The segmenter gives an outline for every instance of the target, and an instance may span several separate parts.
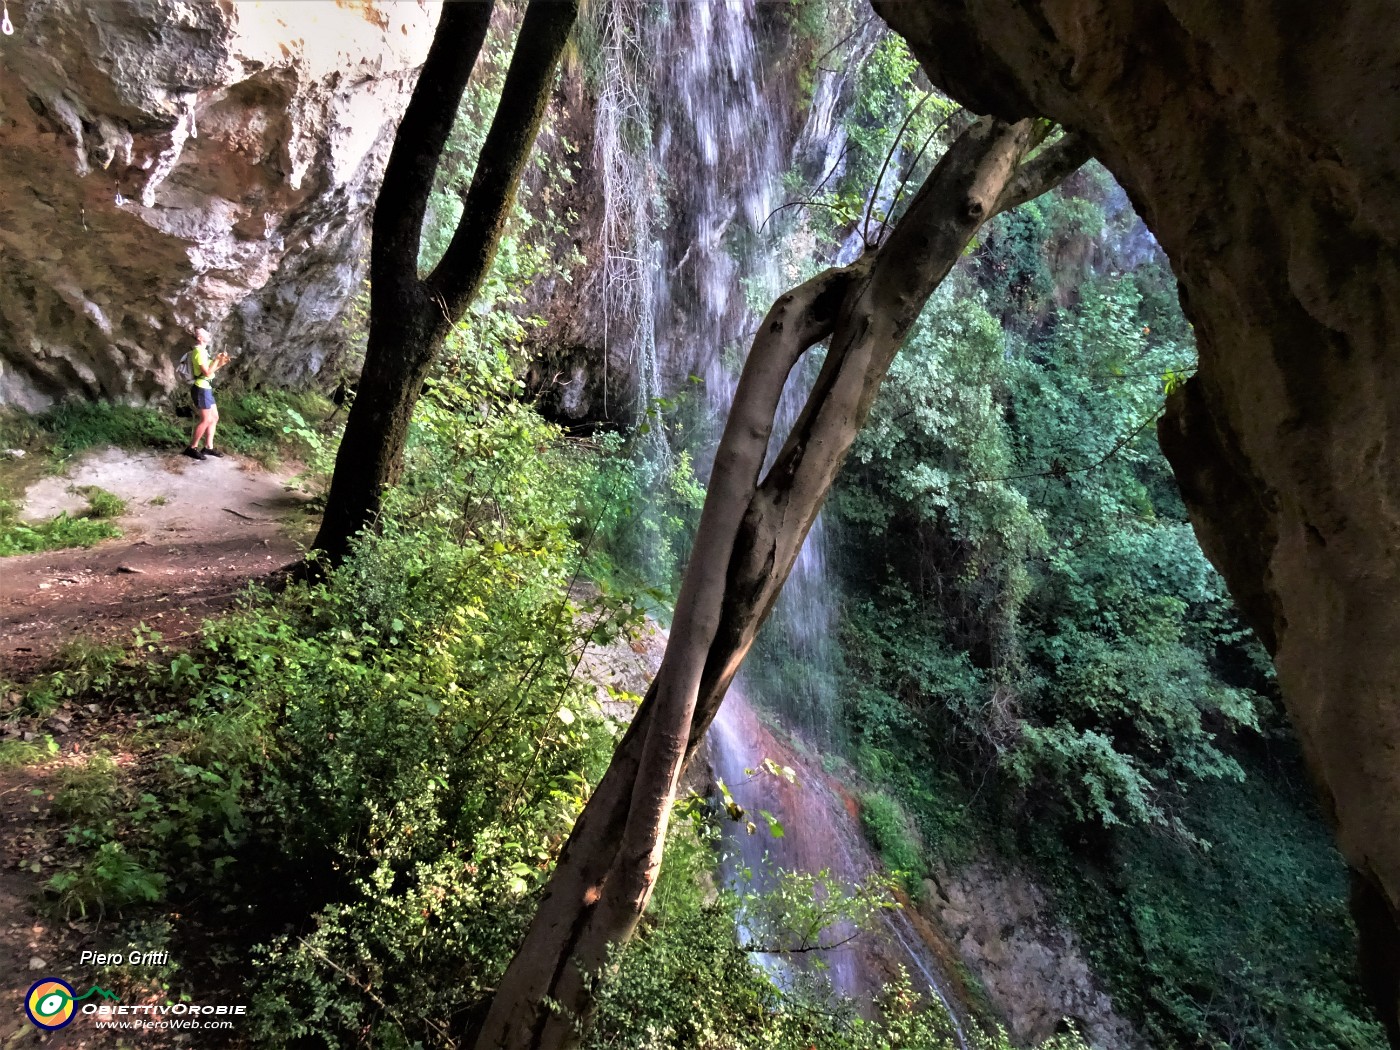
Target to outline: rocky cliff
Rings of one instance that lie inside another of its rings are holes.
[[[1253,0],[1227,6],[1208,0],[923,0],[875,0],[875,7],[911,44],[934,81],[973,109],[1009,117],[1043,114],[1087,134],[1171,259],[1199,345],[1200,371],[1171,400],[1159,434],[1183,489],[1200,541],[1273,655],[1288,709],[1337,828],[1339,846],[1352,868],[1364,970],[1399,1045],[1396,1001],[1400,988],[1400,480],[1395,447],[1400,438],[1400,90],[1400,10],[1379,0],[1302,5]]]
[[[143,402],[175,386],[174,365],[198,325],[208,326],[243,378],[291,384],[332,367],[343,346],[335,320],[359,284],[370,210],[397,122],[431,38],[438,5],[424,0],[342,0],[314,3],[243,0],[13,0],[8,6],[16,32],[0,38],[0,403],[35,409],[66,395]]]

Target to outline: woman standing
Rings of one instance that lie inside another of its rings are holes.
[[[215,431],[218,419],[218,411],[215,403],[212,380],[217,371],[229,362],[229,354],[221,353],[211,359],[208,345],[210,337],[208,331],[201,328],[196,331],[197,342],[191,358],[193,377],[191,393],[196,416],[196,423],[191,443],[181,454],[196,461],[211,456],[222,459],[223,453],[214,448]],[[205,444],[203,451],[199,447],[201,438]]]

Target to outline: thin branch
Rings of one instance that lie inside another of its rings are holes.
[[[1138,378],[1152,378],[1163,380],[1170,374],[1187,375],[1195,374],[1198,365],[1185,365],[1178,368],[1171,368],[1159,371],[1104,373],[1084,373],[1085,378],[1119,379]]]
[[[812,199],[797,199],[783,204],[774,209],[764,221],[764,225],[775,215],[782,211],[792,207],[803,206],[818,208],[824,208],[832,210],[839,210],[839,205]],[[758,232],[762,232],[763,226],[761,225]]]
[[[885,216],[881,221],[881,226],[877,233],[877,239],[883,238],[884,232],[894,214],[900,199],[909,181],[932,141],[954,118],[966,112],[964,107],[959,107],[947,115],[927,136],[898,186]]]
[[[759,227],[757,233],[761,234],[770,219],[781,211],[794,206],[803,205],[832,208],[832,205],[809,199],[797,199],[783,204],[772,210]],[[833,162],[831,168],[818,184],[811,191],[812,196],[819,193],[840,167],[841,162],[849,151],[851,143],[849,137],[837,157]]]
[[[867,27],[875,16],[871,14],[857,24],[854,28],[815,59],[813,64],[820,67],[821,62],[838,48]]]
[[[993,483],[1042,477],[1061,479],[1074,474],[1087,473],[1103,465],[1125,448],[1149,425],[1155,422],[1162,414],[1165,409],[1159,408],[1146,418],[1128,434],[1114,445],[1104,456],[1089,465],[1069,469],[1055,460],[1050,470],[1027,473],[1003,477],[989,478],[978,477],[971,480],[979,482]]]
[[[835,950],[848,944],[857,939],[860,933],[855,933],[833,944],[819,944],[780,948],[744,944],[739,946],[741,951],[752,953],[781,955],[786,954],[799,954],[817,951],[824,951]]]
[[[569,34],[577,18],[578,0],[530,0],[521,24],[496,111],[482,147],[459,224],[444,255],[426,282],[452,317],[460,317],[475,296],[499,244],[499,231],[505,222],[550,97],[555,73]],[[471,3],[452,3],[446,9],[477,6]]]
[[[881,185],[886,171],[892,158],[898,147],[904,133],[912,119],[933,96],[933,92],[929,91],[909,111],[902,122],[883,160],[872,190],[872,196],[862,226],[862,240],[869,246],[869,222],[875,204],[878,199]]]

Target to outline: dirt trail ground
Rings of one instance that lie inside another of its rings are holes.
[[[288,528],[301,520],[305,497],[285,489],[284,479],[232,456],[195,462],[179,456],[107,450],[88,457],[67,476],[42,479],[26,491],[24,517],[36,521],[83,509],[86,498],[71,490],[95,484],[127,500],[128,513],[116,521],[125,536],[94,548],[46,552],[0,560],[0,678],[23,679],[45,667],[64,643],[81,634],[104,641],[128,641],[135,626],[142,622],[171,639],[196,629],[205,616],[226,605],[247,581],[293,559],[299,549]]]
[[[53,664],[63,645],[79,637],[125,644],[142,622],[176,644],[197,634],[202,619],[228,606],[251,580],[295,559],[310,527],[304,496],[286,489],[285,478],[232,456],[195,462],[176,455],[107,450],[86,457],[63,477],[43,479],[26,490],[24,517],[36,521],[85,507],[85,497],[69,490],[95,484],[127,500],[127,513],[116,521],[125,535],[88,550],[64,550],[0,559],[0,680],[25,681]],[[46,1036],[25,1020],[21,1003],[34,980],[51,976],[80,980],[79,953],[84,947],[102,951],[111,923],[57,920],[34,905],[62,843],[63,829],[43,818],[61,770],[99,749],[111,753],[119,766],[125,759],[121,740],[135,727],[132,716],[114,716],[98,704],[90,708],[62,709],[40,723],[0,722],[0,737],[52,737],[59,749],[52,762],[0,772],[0,1050],[29,1046],[84,1047],[200,1045],[200,1032],[184,1037],[147,1032],[96,1032],[85,1022]],[[13,708],[17,695],[0,690],[0,719]]]

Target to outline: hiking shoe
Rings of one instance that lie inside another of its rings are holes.
[[[223,458],[225,454],[220,451],[213,448],[207,448],[203,450],[203,456],[206,457]]]
[[[194,460],[201,460],[205,458],[205,453],[194,447],[188,446],[182,450],[181,455]]]

